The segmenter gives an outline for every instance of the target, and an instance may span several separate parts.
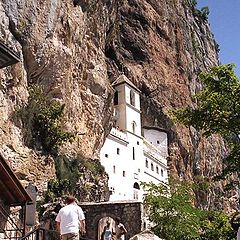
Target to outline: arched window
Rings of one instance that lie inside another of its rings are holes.
[[[136,181],[133,186],[133,196],[134,200],[137,200],[138,198],[138,196],[140,188],[139,184],[137,182]]]
[[[137,125],[135,121],[133,121],[132,124],[132,132],[135,133],[136,131],[136,127]]]
[[[164,173],[162,168],[161,171],[161,175],[163,178]]]
[[[152,162],[151,165],[151,170],[154,171],[154,167]]]
[[[159,169],[157,165],[156,168],[156,173],[159,174]]]
[[[145,163],[146,168],[148,168],[148,160],[146,158]]]
[[[109,222],[109,229],[112,229],[114,227],[115,223],[115,218],[114,214],[107,214],[107,215],[101,218],[98,222],[98,226],[97,235],[94,239],[102,239],[102,233],[103,233],[105,228],[104,228]]]
[[[135,106],[135,94],[133,90],[130,90],[130,104],[133,106]]]
[[[138,183],[136,181],[133,186],[134,189],[136,189],[140,190],[140,187]]]

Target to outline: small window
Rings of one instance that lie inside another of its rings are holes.
[[[136,201],[138,199],[138,195],[140,188],[139,184],[136,182],[135,182],[133,186],[134,190],[133,193],[133,197]]]
[[[137,145],[139,145],[139,141],[137,141]]]
[[[114,95],[114,105],[118,105],[118,91],[116,91]]]
[[[154,171],[154,167],[152,162],[151,165],[151,170]]]
[[[120,152],[120,149],[118,147],[117,149],[117,153],[119,156]]]
[[[157,142],[158,145],[160,143],[158,139]]]
[[[133,146],[133,160],[135,160],[135,148]]]
[[[140,174],[141,171],[139,167],[138,171]]]
[[[133,186],[134,189],[136,189],[140,190],[140,187],[138,183],[136,181]]]
[[[108,154],[105,154],[105,157],[108,158]]]
[[[114,164],[113,168],[113,172],[115,175],[116,171],[116,166]]]
[[[159,169],[157,165],[156,168],[156,173],[159,174]]]
[[[133,106],[135,106],[135,94],[133,90],[130,90],[130,104]]]
[[[127,172],[123,171],[123,177],[126,177],[126,173]]]
[[[163,178],[164,173],[162,168],[161,171],[161,175]]]
[[[132,124],[132,132],[135,133],[136,131],[136,127],[137,125],[135,121],[133,121]]]
[[[148,168],[148,160],[146,158],[145,163],[146,168]]]

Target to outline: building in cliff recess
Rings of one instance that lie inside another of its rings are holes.
[[[109,180],[108,184],[110,192],[110,201],[127,200],[142,200],[143,195],[144,193],[140,183],[143,182],[152,182],[156,184],[166,184],[168,175],[167,170],[168,141],[166,132],[155,127],[141,127],[140,93],[140,91],[126,76],[122,75],[114,81],[112,85],[116,91],[114,98],[114,119],[115,123],[102,148],[100,154],[101,163],[104,167],[109,176]]]

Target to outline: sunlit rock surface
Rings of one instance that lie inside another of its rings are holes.
[[[0,39],[11,48],[20,53],[22,62],[0,70],[0,151],[5,153],[5,157],[10,159],[15,170],[23,181],[30,181],[46,186],[46,182],[55,176],[55,172],[52,160],[42,156],[25,146],[21,126],[17,126],[12,119],[12,115],[22,104],[26,103],[28,94],[27,87],[31,84],[42,84],[45,88],[45,92],[51,97],[60,101],[66,105],[63,125],[66,130],[75,133],[76,137],[73,143],[68,143],[62,148],[62,152],[77,153],[83,158],[98,159],[100,149],[111,127],[111,118],[113,90],[110,83],[123,73],[142,91],[141,101],[142,109],[143,126],[156,126],[169,132],[169,174],[192,180],[200,176],[210,178],[221,170],[222,164],[220,158],[226,154],[222,139],[216,136],[205,139],[194,129],[174,124],[170,117],[169,110],[183,106],[196,104],[192,96],[202,88],[197,78],[199,72],[204,71],[218,63],[217,47],[205,18],[191,6],[191,1],[147,0],[102,0],[98,1],[72,0],[55,0],[47,1],[25,0],[2,0],[0,4]],[[199,204],[205,207],[217,206],[222,208],[224,202],[222,185],[216,183],[213,188],[198,197]]]

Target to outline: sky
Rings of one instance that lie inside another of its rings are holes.
[[[235,63],[237,66],[235,70],[236,74],[240,77],[240,0],[198,0],[198,10],[205,6],[208,6],[210,11],[209,18],[210,27],[215,37],[216,42],[219,44],[220,48],[220,53],[219,51],[220,59],[220,63],[223,64],[231,63]]]

